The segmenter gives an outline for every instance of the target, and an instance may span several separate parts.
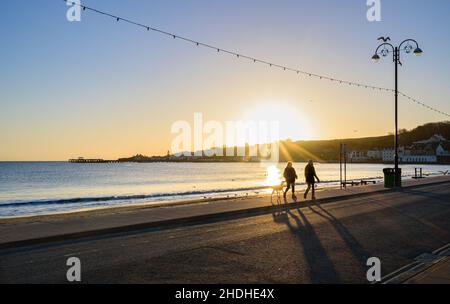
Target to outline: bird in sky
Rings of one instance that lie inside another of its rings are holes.
[[[380,37],[376,40],[386,42],[391,40],[390,37],[386,37],[386,39],[384,36]]]

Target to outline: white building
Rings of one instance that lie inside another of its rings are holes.
[[[408,163],[427,163],[450,162],[450,141],[446,140],[442,135],[435,134],[430,139],[414,142],[411,146],[405,147],[399,147],[399,162]],[[387,149],[379,150],[375,149],[366,151],[353,151],[348,154],[348,160],[351,162],[361,162],[377,160],[381,160],[388,163],[395,161],[395,151],[392,147]]]
[[[399,158],[400,162],[407,163],[436,163],[437,161],[437,156],[435,155],[404,155],[400,157]]]
[[[367,160],[368,159],[366,151],[350,151],[352,152],[348,153],[348,161],[351,162],[362,162]]]
[[[436,149],[436,155],[439,156],[450,156],[450,142],[446,141],[447,142],[443,142],[439,143],[439,144]]]
[[[436,163],[444,157],[450,156],[450,142],[445,139],[442,135],[435,134],[430,139],[415,142],[405,151],[406,153],[400,158],[402,162],[409,163]]]
[[[430,138],[429,139],[415,142],[414,144],[421,144],[438,143],[445,142],[447,141],[443,136],[439,134],[435,134]]]
[[[371,150],[367,151],[367,157],[372,160],[378,160],[382,159],[382,151],[375,149],[376,150]]]
[[[394,162],[395,160],[395,149],[383,149],[382,153],[381,151],[382,157],[382,161],[385,162]],[[405,154],[405,150],[404,147],[399,147],[399,161],[404,154]]]
[[[369,150],[367,151],[351,151],[348,155],[348,160],[351,162],[361,162],[375,160],[381,160],[382,158],[382,152],[379,150]]]

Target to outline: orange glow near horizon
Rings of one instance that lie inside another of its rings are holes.
[[[24,14],[21,20],[2,18],[5,40],[11,42],[3,48],[2,77],[0,84],[0,161],[64,161],[76,157],[115,159],[141,154],[149,156],[166,155],[173,143],[172,124],[178,121],[186,121],[193,127],[193,113],[202,113],[205,121],[214,121],[224,125],[229,121],[279,121],[279,140],[338,140],[382,136],[394,132],[394,93],[366,88],[328,79],[337,79],[388,88],[394,88],[394,73],[391,60],[382,60],[377,65],[370,60],[377,46],[380,33],[389,33],[394,44],[405,38],[416,38],[425,52],[423,57],[405,56],[400,79],[400,91],[442,111],[448,112],[449,81],[448,56],[445,39],[448,35],[448,16],[449,1],[436,1],[432,6],[422,1],[413,6],[415,27],[410,28],[411,10],[405,10],[408,1],[390,1],[387,21],[371,23],[367,21],[363,1],[290,1],[281,4],[276,1],[259,1],[257,7],[250,1],[104,1],[101,8],[159,28],[244,55],[237,56],[163,35],[121,22],[115,22],[94,14],[86,14],[81,23],[67,21],[61,3],[56,5],[51,1],[31,1],[25,6],[22,1],[6,1],[9,11],[19,11]],[[410,130],[426,123],[448,120],[446,116],[423,107],[401,96],[399,100],[398,128]],[[289,150],[291,154],[304,154],[306,158],[318,159],[300,147],[297,151]],[[277,64],[273,65],[251,61],[250,57]],[[322,79],[311,74],[328,76]],[[93,43],[97,36],[103,38]],[[306,73],[296,73],[297,68]]]

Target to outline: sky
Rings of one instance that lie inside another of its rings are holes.
[[[202,113],[204,121],[221,122],[254,119],[274,119],[280,121],[282,137],[289,137],[295,140],[348,138],[384,135],[394,131],[394,97],[392,93],[372,91],[309,78],[205,49],[87,11],[82,13],[80,22],[70,22],[65,18],[68,7],[62,0],[3,0],[0,12],[0,161],[39,161],[62,160],[78,157],[113,159],[137,154],[156,155],[167,153],[175,136],[171,131],[172,123],[179,121],[194,122],[194,113]],[[226,0],[82,0],[82,4],[102,10],[180,35],[244,54],[311,72],[374,85],[394,88],[394,65],[389,56],[376,64],[371,61],[379,36],[390,36],[395,45],[408,38],[416,39],[424,52],[423,56],[404,55],[399,70],[399,87],[401,91],[441,110],[450,112],[450,59],[450,0],[381,0],[381,22],[369,22],[366,17],[368,7],[365,0]],[[399,127],[409,129],[428,122],[449,120],[445,117],[403,99],[399,101]]]

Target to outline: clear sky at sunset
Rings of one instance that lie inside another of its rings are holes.
[[[311,79],[204,49],[89,12],[83,12],[81,22],[67,22],[66,17],[67,6],[60,0],[43,0],[29,1],[3,0],[0,10],[0,160],[65,160],[79,156],[112,159],[141,153],[146,155],[165,154],[174,136],[171,132],[171,124],[179,120],[193,121],[194,112],[201,112],[206,120],[226,121],[252,118],[252,113],[264,113],[264,107],[274,106],[294,112],[300,123],[286,125],[290,131],[283,134],[294,139],[324,139],[383,135],[393,131],[393,94],[373,91]],[[364,83],[393,88],[394,66],[390,57],[375,65],[370,59],[378,45],[378,36],[390,36],[395,44],[407,38],[416,38],[425,53],[422,57],[404,56],[400,70],[400,91],[449,113],[450,79],[450,0],[382,0],[382,22],[368,22],[366,0],[276,0],[150,0],[82,0],[83,4],[220,47],[312,72]],[[411,128],[427,122],[447,120],[445,117],[400,98],[400,128]],[[267,111],[278,117],[283,111]]]

